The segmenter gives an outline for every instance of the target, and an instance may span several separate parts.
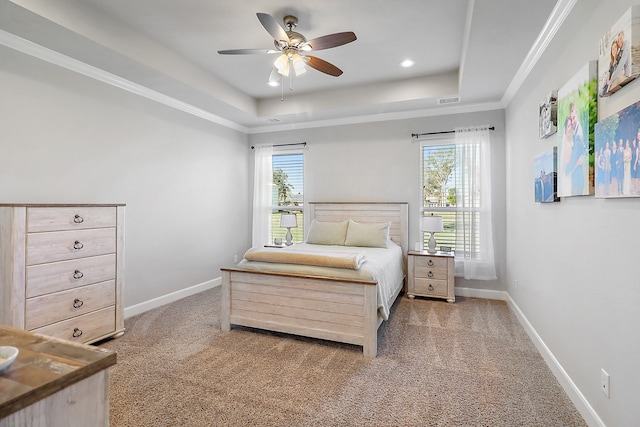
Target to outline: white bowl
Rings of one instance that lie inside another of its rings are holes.
[[[19,351],[16,347],[8,346],[0,346],[0,374],[11,365],[18,355]]]

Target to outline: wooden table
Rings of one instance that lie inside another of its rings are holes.
[[[109,426],[109,367],[116,363],[116,353],[112,351],[35,334],[24,330],[0,325],[0,346],[13,346],[19,348],[19,355],[10,367],[0,375],[0,427],[77,426]]]

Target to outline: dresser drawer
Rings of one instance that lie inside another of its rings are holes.
[[[32,265],[86,257],[107,254],[116,252],[116,228],[103,228],[99,229],[80,230],[40,233],[27,234],[27,246],[26,265]]]
[[[115,306],[111,306],[103,309],[56,323],[43,327],[32,330],[32,332],[40,334],[76,342],[84,343],[91,342],[111,334],[115,331]]]
[[[105,282],[37,297],[27,299],[26,304],[26,329],[30,330],[81,315],[103,308],[110,306],[115,304],[115,280],[110,280]]]
[[[415,293],[426,296],[432,296],[447,297],[448,289],[448,284],[447,280],[434,280],[418,278],[415,278],[414,284],[415,288]]]
[[[114,227],[116,226],[116,207],[80,207],[31,207],[27,208],[27,232],[59,231],[79,229]]]
[[[98,256],[78,259],[30,266],[26,268],[26,297],[29,298],[75,288],[116,278],[116,258],[115,254],[109,254]]]

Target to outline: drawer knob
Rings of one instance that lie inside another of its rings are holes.
[[[434,291],[434,287],[430,284],[429,283],[428,290],[430,291]]]
[[[73,303],[73,307],[77,309],[78,308],[82,307],[84,303],[82,300],[76,298]]]
[[[433,260],[429,259],[427,263],[428,266],[432,266],[434,265]]]
[[[72,336],[75,338],[80,337],[83,333],[83,331],[78,328],[74,328]]]
[[[80,242],[76,240],[74,243],[73,248],[77,250],[78,250],[82,249],[84,245]]]
[[[74,279],[81,279],[83,277],[83,273],[81,271],[77,270],[75,270],[73,276]]]
[[[434,276],[432,272],[430,270],[427,274],[428,277],[431,278]]]
[[[74,217],[74,223],[76,223],[78,224],[83,222],[84,221],[83,217],[79,216],[81,215],[76,214]]]

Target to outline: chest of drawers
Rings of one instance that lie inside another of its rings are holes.
[[[454,261],[454,254],[438,252],[434,254],[423,252],[418,252],[410,251],[408,254],[408,275],[407,294],[409,298],[413,298],[417,295],[421,296],[446,299],[449,302],[455,302]]]
[[[124,263],[124,205],[5,205],[0,206],[0,323],[54,337],[88,344],[124,332],[124,322],[122,298]]]

